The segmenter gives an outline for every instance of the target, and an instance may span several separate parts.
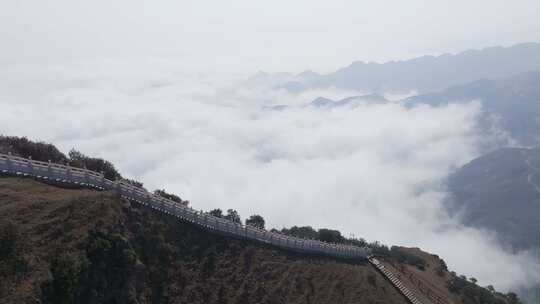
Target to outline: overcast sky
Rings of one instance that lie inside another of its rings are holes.
[[[461,51],[466,49],[497,45],[505,46],[526,41],[540,42],[540,2],[536,0],[464,0],[442,1],[426,0],[392,1],[385,0],[349,1],[338,0],[272,1],[178,1],[98,0],[90,1],[68,0],[35,1],[21,0],[0,0],[0,63],[39,61],[66,61],[71,59],[137,56],[167,57],[176,59],[195,69],[237,71],[289,71],[296,72],[306,69],[329,71],[356,60],[371,61],[383,61],[408,58],[419,55]]]

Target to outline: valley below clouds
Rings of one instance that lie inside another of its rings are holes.
[[[164,60],[139,60],[107,61],[35,66],[11,65],[0,70],[0,133],[51,142],[66,152],[74,148],[86,154],[111,160],[125,176],[142,181],[149,190],[164,188],[190,201],[194,209],[236,208],[244,218],[252,214],[263,214],[268,226],[278,228],[300,225],[338,229],[345,234],[389,244],[420,247],[443,257],[451,270],[477,278],[482,285],[492,284],[502,290],[515,289],[540,283],[540,264],[533,252],[504,250],[491,232],[463,226],[458,217],[450,217],[442,204],[446,196],[444,181],[450,172],[478,156],[482,145],[488,138],[477,129],[477,118],[482,109],[482,100],[436,107],[425,105],[406,107],[397,102],[360,104],[354,107],[315,107],[308,104],[319,96],[336,99],[371,93],[339,90],[334,88],[311,90],[298,95],[266,84],[246,81],[249,75],[232,75],[184,70],[181,64]],[[282,110],[271,109],[277,105],[287,105]]]

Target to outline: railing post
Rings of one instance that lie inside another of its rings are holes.
[[[117,180],[115,180],[114,185],[114,190],[120,194],[121,195],[123,194],[121,193],[120,189],[121,191],[120,182],[117,178]]]
[[[66,166],[67,166],[66,169],[66,178],[67,182],[71,182],[71,168],[69,164],[69,161]]]
[[[88,171],[86,171],[86,166],[83,168],[85,169],[83,179],[84,177],[84,184],[88,185],[89,183],[89,178]]]
[[[8,155],[6,156],[7,168],[8,173],[12,173],[13,169],[13,167],[11,157],[12,156],[11,152],[8,152]]]
[[[152,206],[150,207],[154,207],[154,205],[151,199],[151,197],[150,193],[147,193],[146,198],[146,204]]]
[[[34,176],[34,169],[33,165],[32,158],[31,156],[28,156],[28,166],[30,174],[30,175]]]
[[[105,178],[104,173],[102,170],[100,173],[99,171],[99,179],[98,183],[99,182],[101,187],[104,188],[105,183],[104,182]],[[105,190],[109,190],[111,189],[107,189]],[[97,185],[92,185],[95,186]]]
[[[47,169],[48,178],[51,179],[53,174],[52,173],[52,165],[51,160],[48,160]]]
[[[164,203],[162,199],[163,198],[158,198],[157,202],[158,210],[163,211],[164,209]]]

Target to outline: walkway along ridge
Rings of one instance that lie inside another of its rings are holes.
[[[0,172],[20,176],[31,176],[42,180],[92,188],[100,190],[113,190],[118,192],[122,197],[176,217],[181,220],[195,224],[212,232],[229,235],[240,238],[254,240],[292,251],[319,254],[333,257],[351,259],[366,259],[370,252],[368,248],[349,245],[328,243],[320,241],[304,239],[286,235],[234,222],[205,213],[197,211],[188,206],[173,201],[154,194],[142,188],[137,187],[123,181],[112,181],[107,179],[100,173],[85,169],[48,162],[42,162],[6,154],[0,154]]]
[[[230,221],[225,219],[213,216],[207,213],[199,212],[186,205],[156,195],[143,188],[139,188],[123,181],[112,181],[105,178],[103,174],[89,170],[55,163],[37,161],[7,154],[0,154],[0,173],[5,174],[28,177],[32,177],[46,181],[73,185],[83,187],[87,187],[99,190],[115,190],[124,198],[173,216],[183,221],[192,223],[215,233],[229,235],[239,238],[253,240],[272,245],[287,250],[298,252],[311,253],[340,258],[353,259],[365,259],[390,281],[393,286],[413,304],[423,304],[414,295],[393,273],[386,269],[382,263],[370,255],[370,248],[349,245],[335,244],[289,236]]]

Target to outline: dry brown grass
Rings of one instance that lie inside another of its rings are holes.
[[[325,258],[305,256],[285,252],[254,243],[213,235],[169,217],[142,209],[132,208],[129,203],[121,200],[113,193],[84,190],[71,190],[50,186],[30,179],[12,178],[0,178],[0,221],[9,220],[16,224],[27,243],[25,257],[29,265],[29,270],[22,279],[13,282],[11,289],[0,301],[4,303],[26,302],[35,303],[40,302],[42,282],[50,278],[49,265],[54,256],[66,252],[84,256],[85,240],[91,230],[120,232],[136,246],[142,230],[141,226],[145,220],[160,223],[165,246],[169,246],[172,253],[170,259],[159,260],[143,258],[148,272],[140,290],[142,301],[150,303],[155,293],[152,275],[148,269],[167,269],[165,276],[168,302],[173,303],[382,303],[406,303],[405,299],[379,274],[367,264],[352,264]],[[197,258],[183,258],[182,253],[192,255],[192,251],[201,253]],[[209,260],[213,260],[213,267],[210,273],[204,269]],[[140,256],[144,256],[145,248],[141,248]]]

